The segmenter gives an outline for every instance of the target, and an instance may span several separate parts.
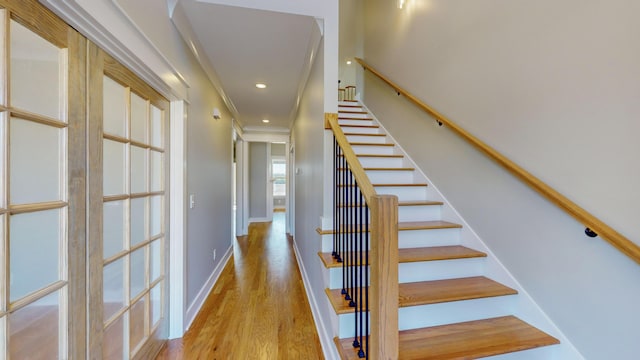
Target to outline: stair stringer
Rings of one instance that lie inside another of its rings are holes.
[[[543,359],[572,360],[579,360],[584,358],[571,342],[510,272],[480,237],[439,190],[436,184],[422,171],[399,143],[362,101],[358,101],[363,109],[368,112],[374,123],[380,126],[380,130],[396,145],[396,153],[404,154],[404,163],[415,168],[416,174],[423,177],[429,185],[429,195],[435,197],[429,200],[443,201],[440,217],[444,220],[461,224],[460,235],[460,244],[486,253],[487,257],[485,261],[485,275],[518,291],[513,309],[516,316],[543,331],[560,340],[560,344],[550,347],[545,347],[532,352],[528,351],[488,357],[492,359],[515,360]]]

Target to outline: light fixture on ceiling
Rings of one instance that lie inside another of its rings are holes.
[[[262,83],[256,83],[256,88],[263,89],[264,89],[268,86],[266,84]]]
[[[346,63],[347,65],[351,65],[352,63],[352,61],[351,60],[347,60]]]
[[[267,119],[263,119],[262,122],[265,123],[265,124],[270,122],[271,121]]]
[[[399,9],[403,9],[403,8],[405,4],[406,0],[397,0],[397,6]]]

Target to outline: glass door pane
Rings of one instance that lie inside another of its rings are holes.
[[[68,59],[70,38],[65,31],[48,31],[52,29],[63,29],[67,26],[55,17],[45,23],[42,19],[43,8],[29,0],[12,5],[12,11],[0,9],[0,35],[7,40],[0,54],[0,68],[7,71],[0,73],[1,88],[7,91],[0,94],[0,185],[0,245],[9,251],[0,252],[0,265],[3,275],[0,281],[0,335],[3,344],[0,348],[0,359],[69,359],[70,308],[74,305],[70,302],[69,270],[75,258],[70,255],[68,222],[71,211],[69,193],[70,152],[84,149],[70,148],[68,117],[68,88],[70,72]]]
[[[164,209],[165,194],[164,111],[140,90],[128,85],[130,79],[114,79],[105,73],[103,77],[103,108],[102,117],[105,131],[102,146],[103,152],[103,212],[102,216],[103,226],[103,305],[105,314],[103,322],[103,357],[110,359],[131,358],[143,349],[151,339],[159,335],[154,333],[161,327],[163,317],[164,273],[163,267],[165,254],[164,245],[165,214]]]

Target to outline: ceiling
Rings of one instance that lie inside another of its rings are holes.
[[[305,85],[311,66],[312,56],[319,43],[321,35],[318,23],[314,17],[211,3],[214,1],[181,0],[173,11],[172,20],[225,100],[241,127],[246,131],[288,131],[296,114],[299,96]],[[268,85],[265,89],[256,89],[256,82]],[[264,124],[263,119],[268,119],[270,123]]]

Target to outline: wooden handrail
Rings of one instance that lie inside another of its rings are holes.
[[[338,114],[334,113],[325,113],[325,120],[328,124],[330,129],[332,130],[338,144],[342,149],[347,162],[367,203],[371,205],[373,197],[377,194],[375,190],[347,139],[338,123]]]
[[[397,359],[399,352],[398,314],[399,302],[398,262],[399,255],[398,246],[398,198],[394,195],[378,195],[340,126],[338,122],[338,113],[326,113],[325,118],[325,129],[331,129],[361,192],[370,210],[371,233],[370,244],[370,252],[368,262],[370,266],[369,310],[371,322],[369,357],[372,360]]]
[[[630,240],[602,221],[597,218],[539,179],[488,145],[477,138],[455,123],[396,84],[360,58],[354,58],[364,69],[369,71],[393,88],[397,93],[401,94],[410,101],[433,117],[441,123],[446,125],[465,140],[501,165],[508,171],[584,225],[596,233],[640,265],[640,246]]]

